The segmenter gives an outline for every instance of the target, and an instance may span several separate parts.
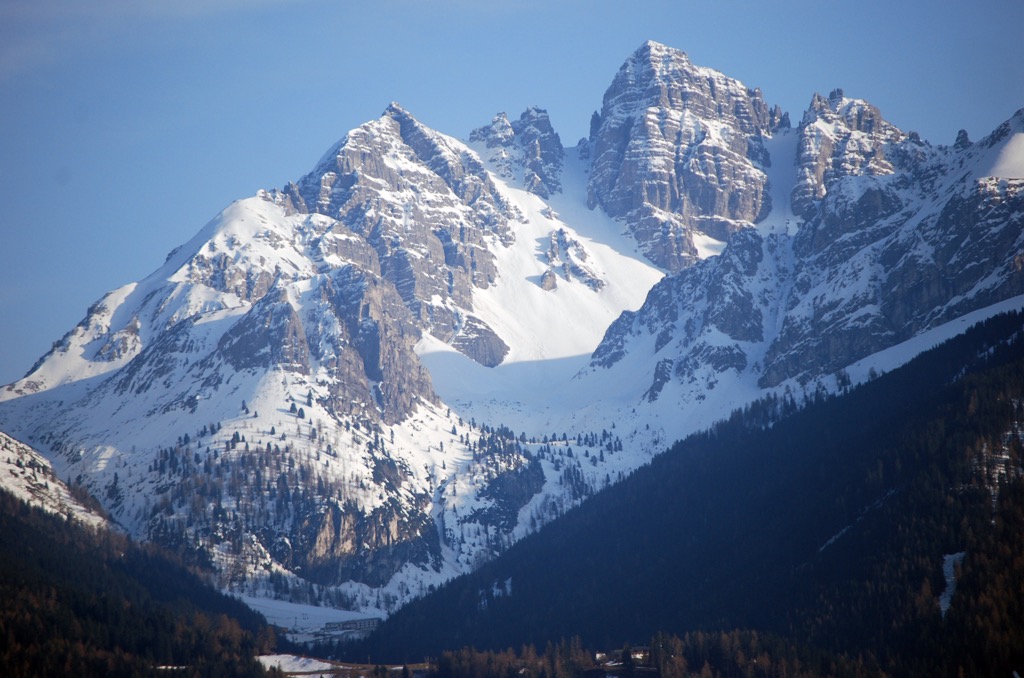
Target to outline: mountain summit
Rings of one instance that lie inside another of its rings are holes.
[[[647,42],[623,64],[604,96],[602,110],[592,118],[589,143],[592,171],[588,187],[588,204],[622,220],[653,262],[671,271],[684,268],[702,257],[702,249],[723,244],[732,232],[761,220],[771,209],[766,170],[771,163],[764,146],[765,138],[789,122],[777,107],[769,108],[760,92],[714,70],[693,65],[685,53],[654,42]]]
[[[678,50],[648,41],[626,60],[608,88],[588,138],[567,153],[543,108],[529,107],[516,119],[501,112],[462,141],[429,128],[396,103],[334,144],[309,173],[287,186],[232,203],[145,279],[106,294],[21,380],[0,390],[0,429],[42,450],[59,476],[89,489],[130,534],[165,544],[217,570],[222,586],[251,594],[313,601],[383,614],[454,575],[475,568],[514,542],[638,467],[676,440],[767,394],[799,401],[901,363],[939,337],[957,332],[963,319],[1021,305],[1024,279],[1024,112],[978,142],[936,147],[886,122],[877,109],[840,91],[813,97],[797,128],[757,90],[692,62]]]

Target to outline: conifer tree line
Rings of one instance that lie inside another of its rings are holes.
[[[300,560],[305,545],[315,538],[316,516],[326,511],[343,514],[360,536],[371,533],[398,518],[403,538],[415,542],[401,547],[421,551],[436,563],[441,547],[434,538],[415,539],[412,535],[433,535],[423,516],[409,515],[395,498],[410,471],[392,455],[395,439],[376,423],[358,419],[344,420],[344,430],[325,438],[321,421],[306,420],[303,408],[290,396],[287,409],[294,425],[249,428],[253,414],[244,400],[241,404],[239,427],[232,430],[214,421],[178,436],[175,444],[156,450],[146,470],[155,477],[155,492],[131,509],[145,526],[146,537],[176,552],[189,554],[193,565],[212,569],[215,549],[224,542],[239,564],[223,575],[223,584],[241,587],[254,584],[244,566],[262,555],[246,550],[253,534],[285,568],[302,569],[304,581],[274,582],[274,594],[299,602],[349,608],[368,604],[335,585],[352,578],[376,586],[387,582],[366,580],[365,563],[371,556],[361,552],[342,562],[315,563]],[[463,420],[448,411],[452,434],[471,455],[472,463],[465,475],[495,504],[492,509],[458,517],[456,524],[444,524],[438,534],[454,548],[468,537],[460,526],[478,521],[489,531],[479,560],[487,560],[508,547],[520,510],[545,484],[540,461],[550,461],[566,494],[542,503],[530,515],[529,524],[534,530],[613,481],[611,477],[588,477],[584,469],[623,449],[621,440],[608,431],[577,433],[573,439],[563,432],[532,439],[505,426]],[[338,453],[338,444],[365,451],[372,463],[368,469]],[[106,490],[107,502],[114,511],[122,505],[121,488],[116,479]],[[365,498],[382,486],[388,499],[383,505],[367,508]],[[297,546],[293,553],[278,553],[272,549],[283,537]],[[420,492],[413,499],[423,506],[431,500],[431,494]],[[391,612],[398,605],[396,600],[383,608]],[[312,392],[304,396],[307,406],[312,406]],[[80,479],[68,480],[76,488]]]
[[[554,678],[736,676],[1010,675],[1024,666],[1024,315],[999,316],[892,372],[834,398],[817,391],[802,410],[788,398],[767,398],[679,444],[623,482],[596,493],[584,506],[510,547],[505,554],[398,611],[364,644],[309,647],[312,654],[404,663],[432,657],[427,671],[436,678]],[[0,494],[0,675],[150,675],[157,666],[180,666],[183,675],[261,675],[256,654],[288,647],[256,613],[200,584],[185,568],[153,546],[140,547],[118,533],[87,530]],[[486,430],[493,459],[518,457],[512,432]],[[532,460],[504,478],[530,484]],[[395,473],[382,455],[381,475]],[[543,445],[569,445],[553,436]],[[953,562],[952,582],[942,568]]]
[[[891,372],[835,397],[814,390],[803,409],[784,398],[767,399],[680,443],[620,483],[602,491],[549,526],[512,546],[506,554],[392,615],[356,652],[401,661],[466,646],[492,652],[579,636],[586,647],[603,649],[644,642],[660,633],[684,639],[695,634],[757,634],[820,653],[862,675],[1024,675],[1024,444],[1024,315],[1013,313],[992,319]],[[948,582],[942,567],[949,557],[955,560],[954,582]],[[493,595],[499,582],[510,582],[511,595]],[[699,674],[703,667],[688,660],[686,669]]]
[[[272,650],[280,644],[275,632],[261,617],[239,601],[220,594],[157,547],[137,545],[121,534],[105,530],[94,531],[30,506],[5,491],[0,491],[0,636],[0,675],[10,678],[49,676],[152,676],[160,666],[181,667],[172,675],[193,676],[258,676],[266,673],[255,657]]]
[[[467,647],[456,651],[445,651],[430,667],[428,678],[601,678],[613,676],[620,678],[770,678],[785,676],[791,678],[850,677],[878,675],[864,666],[840,657],[798,646],[777,635],[738,630],[727,632],[693,632],[681,636],[658,633],[645,645],[625,645],[604,650],[587,649],[578,636],[548,644],[541,653],[532,645],[525,645],[518,650],[482,651]]]

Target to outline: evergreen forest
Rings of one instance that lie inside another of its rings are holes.
[[[389,669],[434,678],[560,678],[732,676],[1009,675],[1024,668],[1024,314],[999,315],[893,371],[832,396],[817,388],[765,398],[675,446],[621,482],[610,486],[475,571],[398,610],[365,641],[305,647],[306,654],[380,664],[344,669],[344,675],[393,675]],[[295,650],[252,610],[212,589],[175,557],[111,531],[87,529],[0,493],[0,674],[7,676],[74,675],[138,676],[164,669],[187,677],[264,675],[257,654]]]
[[[162,666],[166,676],[256,676],[266,674],[255,656],[272,650],[278,642],[274,631],[261,616],[237,600],[221,594],[156,546],[140,545],[113,531],[91,529],[30,506],[9,493],[0,491],[0,642],[0,675],[10,678],[49,676],[151,676]]]
[[[801,675],[798,665],[825,675],[1005,675],[1024,670],[1024,481],[1021,473],[1024,406],[1024,341],[1020,313],[996,317],[887,374],[833,397],[814,391],[800,409],[787,397],[769,398],[688,439],[476,571],[401,609],[362,645],[329,649],[391,661],[420,661],[425,657],[449,657],[438,665],[444,676],[480,677],[504,672],[482,668],[529,658],[565,638],[591,650],[651,645],[653,637],[669,638],[685,662],[642,667],[670,675],[698,674],[706,667],[715,675]],[[589,670],[583,662],[546,663],[543,676],[583,675]],[[739,659],[765,655],[785,671],[751,673]],[[701,655],[694,649],[712,643],[720,649]],[[514,670],[528,672],[529,660]]]

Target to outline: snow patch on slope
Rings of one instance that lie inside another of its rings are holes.
[[[275,668],[287,675],[300,675],[315,678],[322,676],[332,676],[337,675],[338,666],[316,659],[292,655],[277,654],[260,656],[257,658],[266,671]]]
[[[989,158],[990,165],[985,172],[985,176],[1013,179],[1024,179],[1024,132],[1018,131],[1010,136],[1005,143],[995,149]]]
[[[768,179],[769,194],[772,208],[769,214],[755,226],[762,235],[773,233],[787,233],[791,235],[796,233],[800,219],[793,213],[791,196],[797,179],[797,152],[800,134],[798,130],[790,129],[779,129],[772,137],[765,139],[764,146],[770,157],[770,166],[764,169]]]
[[[106,519],[84,506],[72,497],[67,487],[54,473],[50,462],[32,448],[0,432],[0,488],[9,492],[31,506],[39,507],[50,513],[72,519],[92,528],[110,527]]]
[[[481,366],[432,337],[424,335],[416,350],[430,371],[435,389],[443,401],[457,407],[462,415],[496,423],[504,423],[517,430],[542,431],[531,413],[539,402],[550,406],[550,387],[567,382],[585,365],[609,324],[624,311],[639,308],[649,290],[664,274],[641,256],[633,239],[623,232],[623,225],[600,212],[588,209],[585,203],[586,163],[567,155],[562,176],[563,192],[546,201],[504,182],[499,175],[491,176],[501,192],[525,217],[517,226],[515,243],[494,252],[502,275],[492,287],[474,292],[474,311],[511,347],[505,362],[491,369]],[[544,254],[553,232],[561,229],[582,244],[589,256],[588,262],[606,284],[598,291],[577,280],[560,280],[555,290],[544,290],[538,282],[548,266]],[[560,406],[571,409],[573,404],[566,402]]]
[[[940,611],[944,618],[951,604],[952,598],[955,593],[957,580],[956,579],[956,568],[960,566],[965,556],[965,552],[944,555],[942,569],[945,582],[945,587],[939,598]]]

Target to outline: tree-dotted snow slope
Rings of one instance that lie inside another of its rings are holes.
[[[130,534],[165,544],[217,569],[221,585],[243,593],[381,614],[484,561],[694,431],[767,394],[791,397],[839,388],[908,359],[935,339],[1024,299],[1024,111],[981,141],[937,148],[888,124],[868,103],[836,92],[814,98],[796,129],[755,91],[662,45],[646,42],[620,69],[586,140],[566,152],[542,109],[530,108],[515,122],[500,114],[464,142],[426,127],[396,103],[340,140],[298,182],[231,204],[147,278],[108,293],[20,380],[0,390],[0,427],[43,452],[59,477],[79,478]]]

